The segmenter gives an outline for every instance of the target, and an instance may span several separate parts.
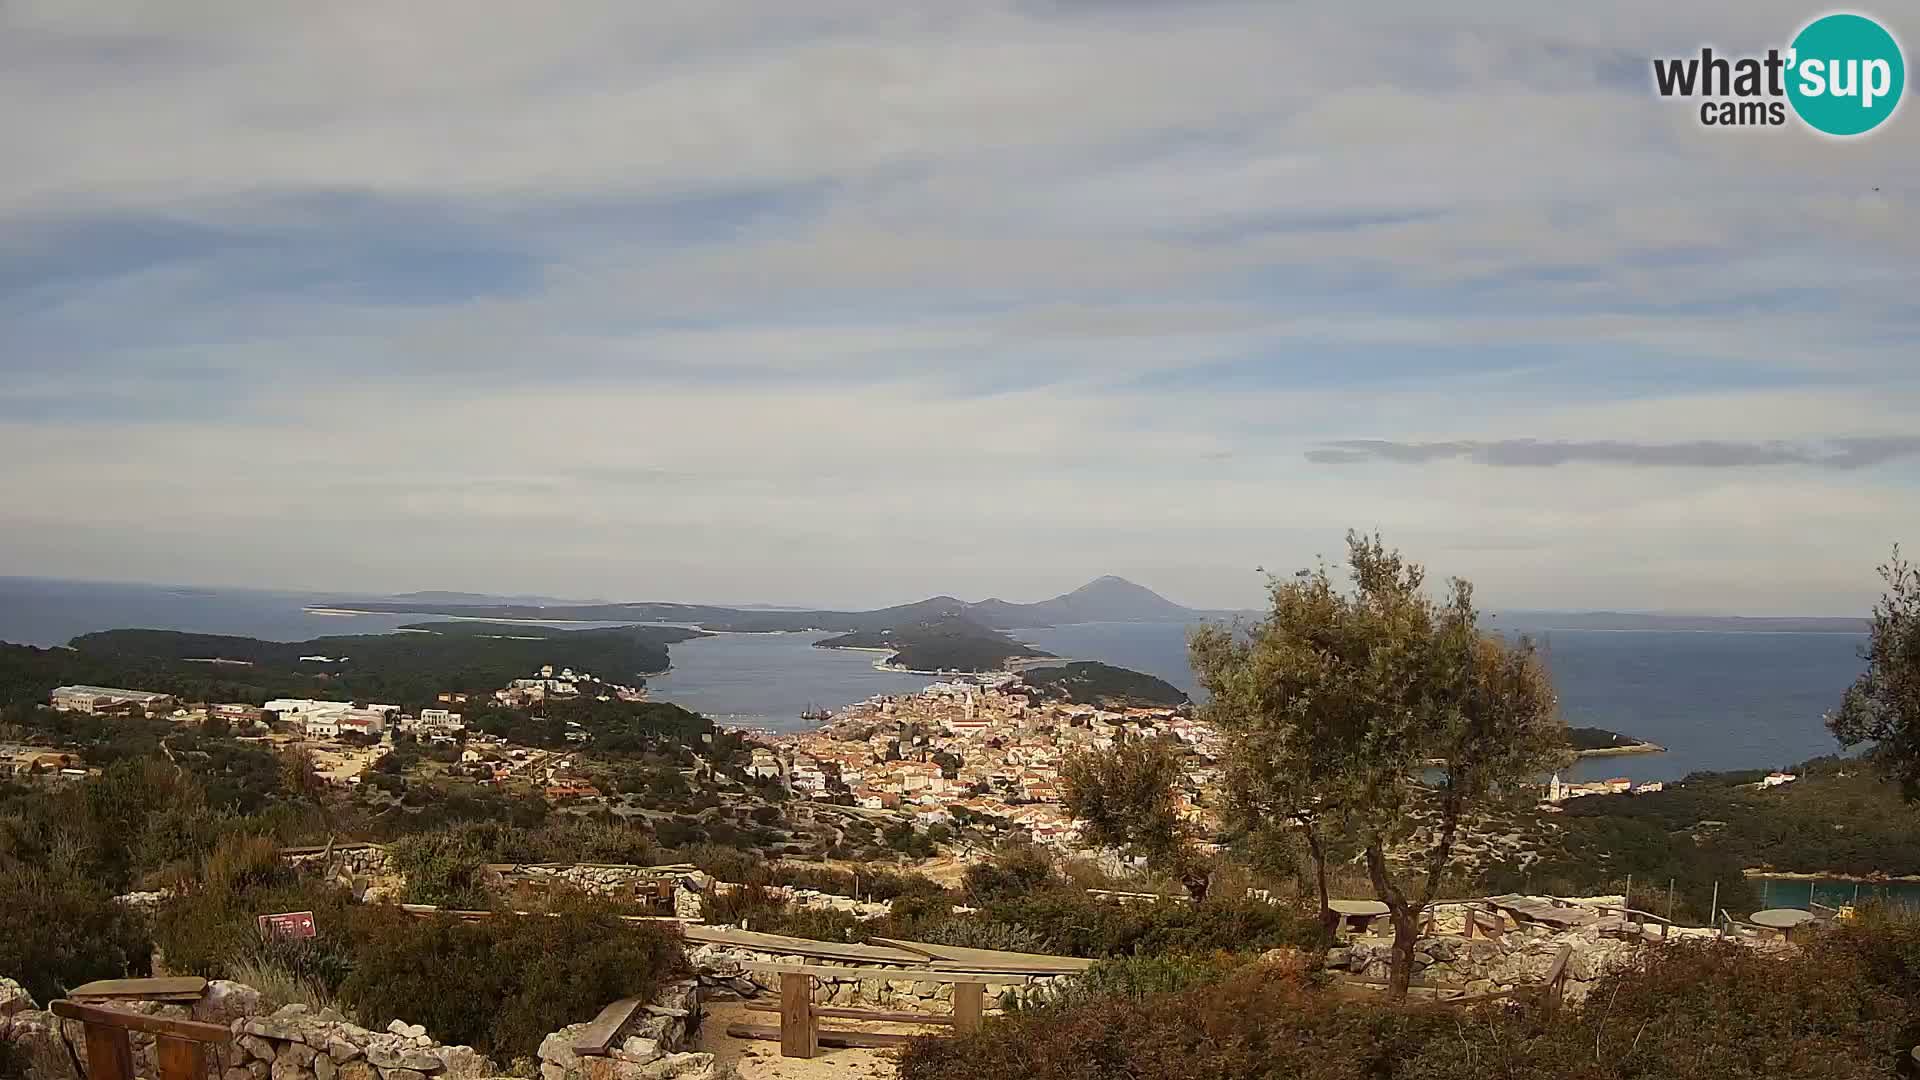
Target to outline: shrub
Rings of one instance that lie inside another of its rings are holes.
[[[1486,1005],[1474,1011],[1349,999],[1274,968],[1254,965],[1177,993],[1153,993],[1153,982],[1177,982],[1203,972],[1178,964],[1101,965],[1103,979],[1120,992],[1075,996],[1062,1005],[1018,1011],[990,1021],[984,1032],[955,1039],[918,1040],[905,1052],[901,1080],[1086,1080],[1126,1075],[1175,1080],[1472,1080],[1556,1076],[1595,1080],[1651,1080],[1678,1077],[1724,1080],[1817,1080],[1892,1075],[1894,1057],[1910,1045],[1907,1017],[1915,1004],[1870,981],[1876,929],[1836,941],[1817,940],[1793,955],[1766,954],[1731,943],[1675,946],[1651,952],[1640,967],[1619,971],[1595,983],[1582,1004],[1566,1006],[1556,1018],[1522,1005]]]
[[[361,947],[353,973],[342,987],[341,998],[368,1026],[379,1028],[396,1018],[423,1024],[442,1042],[470,1044],[500,1061],[533,1054],[544,1035],[594,1013],[610,1001],[629,996],[651,998],[662,984],[685,970],[678,933],[658,923],[633,924],[620,920],[609,905],[584,898],[570,898],[552,915],[524,916],[502,915],[466,923],[444,916],[429,920],[405,918],[387,923]]]
[[[491,897],[484,885],[483,876],[489,853],[466,830],[447,830],[409,836],[390,846],[389,857],[393,868],[406,876],[408,899],[412,902],[462,910],[486,909],[491,905]]]
[[[29,994],[44,1004],[75,986],[97,979],[143,975],[149,970],[151,943],[139,917],[118,902],[102,887],[65,873],[17,866],[0,872],[0,972],[20,981]]]
[[[991,859],[968,867],[963,877],[962,892],[969,904],[979,906],[998,900],[1016,899],[1034,893],[1058,882],[1059,878],[1051,860],[1036,846],[1029,844],[1013,844],[1004,848]]]
[[[1068,888],[1058,887],[1021,897],[990,902],[981,911],[986,920],[1021,926],[1038,936],[1048,951],[1086,957],[1144,954],[1188,954],[1218,951],[1258,951],[1286,945],[1307,946],[1315,940],[1316,924],[1308,915],[1292,908],[1243,899],[1212,899],[1194,905],[1171,902],[1124,904],[1098,899]]]

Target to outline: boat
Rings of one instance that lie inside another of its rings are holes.
[[[829,710],[817,707],[810,703],[808,707],[799,714],[799,718],[806,721],[823,722],[830,719],[832,714]]]

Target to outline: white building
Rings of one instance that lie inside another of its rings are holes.
[[[341,729],[340,723],[344,713],[316,712],[305,715],[304,730],[307,738],[337,738]]]
[[[153,692],[86,685],[72,685],[55,688],[51,693],[50,702],[56,710],[92,713],[103,709],[130,706],[149,712],[171,709],[175,703],[170,695]]]
[[[443,709],[422,709],[415,724],[421,730],[429,732],[448,732],[462,730],[464,726],[462,714]]]

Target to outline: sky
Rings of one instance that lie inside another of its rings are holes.
[[[1874,569],[1895,542],[1920,543],[1920,118],[1911,102],[1873,135],[1842,142],[1800,128],[1707,130],[1691,106],[1652,93],[1651,58],[1782,46],[1820,9],[1778,1],[1321,5],[1143,0],[725,0],[565,3],[8,0],[0,20],[0,574],[366,591],[449,589],[602,598],[869,606],[940,593],[1032,601],[1114,572],[1196,607],[1253,606],[1264,578],[1339,552],[1346,529],[1377,530],[1437,575],[1465,575],[1494,606],[1859,615],[1880,591]],[[1910,8],[1872,10],[1916,54],[1920,23]]]

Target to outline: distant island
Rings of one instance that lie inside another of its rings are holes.
[[[1039,690],[1047,697],[1079,704],[1090,704],[1112,709],[1174,707],[1190,703],[1188,695],[1166,681],[1144,673],[1097,662],[1072,661],[1058,665],[1036,665],[1023,668],[1022,679],[1026,684]]]
[[[1580,727],[1568,729],[1569,743],[1578,756],[1607,756],[1631,754],[1664,752],[1665,748],[1656,744],[1599,728],[1589,727]]]
[[[959,615],[949,615],[912,622],[902,626],[858,631],[815,642],[817,648],[883,651],[890,655],[881,665],[890,670],[926,673],[974,673],[1001,670],[1012,660],[1050,657],[1047,653],[1017,641],[1007,635]]]
[[[538,621],[643,622],[685,624],[716,632],[783,632],[826,631],[848,634],[902,629],[958,616],[989,630],[1027,629],[1086,622],[1138,622],[1191,623],[1236,614],[1183,607],[1140,585],[1115,576],[1103,576],[1068,593],[1035,603],[1018,603],[992,598],[974,603],[943,595],[903,605],[862,611],[806,610],[758,606],[726,606],[656,602],[565,604],[446,602],[443,597],[463,594],[410,594],[379,601],[340,601],[313,608],[346,613],[431,614],[463,618]]]

